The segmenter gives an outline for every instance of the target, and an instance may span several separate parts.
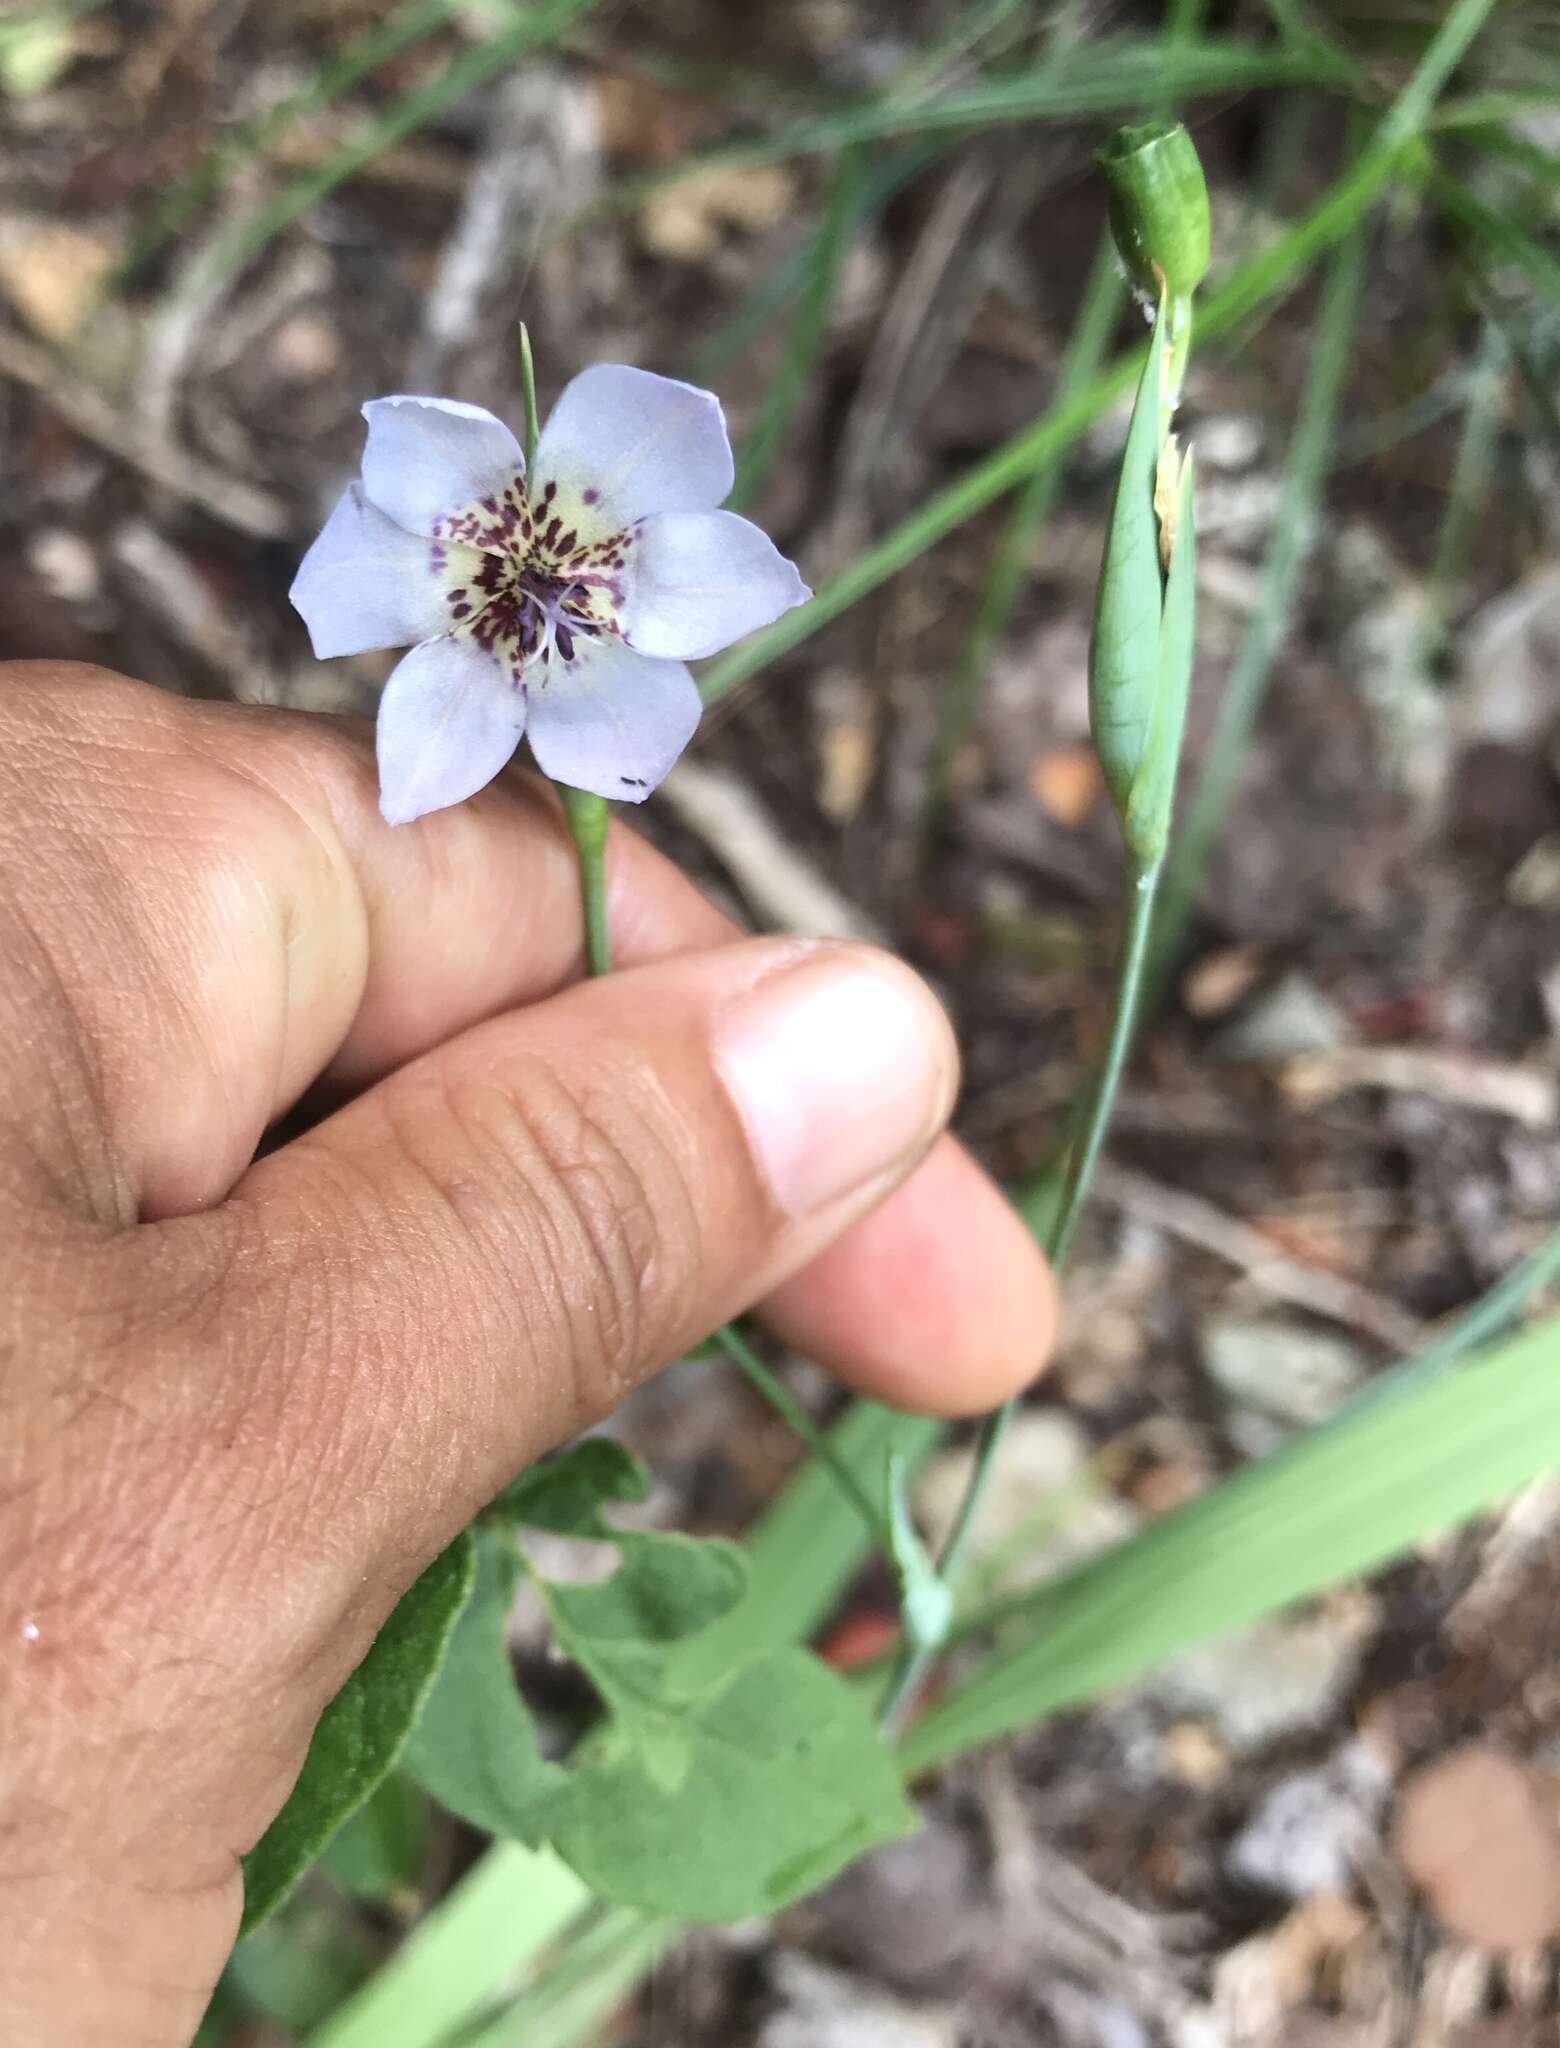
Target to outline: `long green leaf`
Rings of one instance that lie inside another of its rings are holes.
[[[1125,111],[1174,108],[1190,100],[1223,93],[1289,86],[1347,89],[1355,80],[1354,68],[1322,49],[1256,48],[1240,37],[1188,41],[1172,52],[1159,36],[1104,38],[1051,56],[1028,71],[916,97],[877,93],[857,105],[806,118],[764,136],[729,144],[689,157],[681,165],[617,184],[590,208],[635,206],[652,192],[713,169],[744,169],[805,156],[831,155],[853,144],[939,133],[971,133],[989,128]]]
[[[423,1921],[365,1987],[309,2038],[308,2048],[439,2048],[496,2002],[531,1960],[560,1934],[590,1902],[585,1885],[550,1850],[534,1851],[508,1841],[496,1844]]]
[[[1541,1324],[1388,1401],[1363,1406],[1228,1479],[1102,1557],[1010,1607],[1014,1636],[969,1683],[930,1710],[902,1745],[902,1762],[911,1773],[985,1745],[1019,1728],[1126,1684],[1191,1645],[1231,1631],[1343,1580],[1367,1572],[1493,1505],[1560,1463],[1560,1325],[1560,1318]]]
[[[328,105],[412,44],[426,38],[456,11],[457,0],[407,0],[405,4],[339,49],[293,93],[258,117],[239,125],[160,196],[148,225],[135,236],[116,274],[116,284],[132,276],[182,225],[199,206],[245,164],[270,150],[297,120]]]
[[[1521,268],[1550,307],[1560,307],[1560,260],[1508,212],[1490,204],[1462,180],[1439,168],[1432,171],[1428,187],[1433,200],[1469,235],[1482,263],[1487,266],[1493,260],[1504,260]]]
[[[811,273],[791,323],[782,361],[739,454],[729,507],[740,512],[752,503],[778,455],[825,339],[842,266],[858,219],[864,168],[861,152],[853,147],[843,151],[835,167],[821,230],[812,247]]]
[[[1140,865],[1158,864],[1167,844],[1186,721],[1194,654],[1195,620],[1195,451],[1189,449],[1182,460],[1172,560],[1165,588],[1155,690],[1140,764],[1131,786],[1124,829],[1129,847]]]
[[[193,288],[207,289],[215,282],[248,266],[281,231],[391,147],[442,115],[449,107],[553,41],[597,4],[597,0],[537,0],[537,5],[513,9],[514,25],[458,56],[433,80],[410,89],[365,122],[359,132],[320,164],[292,178],[268,200],[238,220],[214,245]]]
[[[242,1932],[248,1933],[278,1907],[340,1826],[369,1798],[395,1766],[437,1677],[447,1644],[473,1587],[473,1543],[468,1531],[435,1560],[396,1605],[364,1658],[320,1717],[300,1777],[282,1810],[244,1860],[245,1903]]]

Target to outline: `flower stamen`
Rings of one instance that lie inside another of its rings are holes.
[[[467,635],[505,667],[515,685],[523,687],[524,670],[536,663],[550,664],[555,652],[565,666],[576,660],[578,641],[621,635],[618,615],[631,537],[626,531],[582,539],[590,522],[583,514],[567,525],[565,511],[557,507],[558,484],[549,481],[533,510],[523,476],[516,475],[501,492],[488,495],[474,505],[438,519],[429,562],[442,581],[449,576],[449,545],[478,550],[481,562],[465,581],[445,588],[453,635]],[[597,494],[587,490],[581,495],[586,508]]]

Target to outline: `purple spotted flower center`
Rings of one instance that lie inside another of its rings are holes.
[[[547,481],[533,507],[523,476],[516,474],[502,490],[435,521],[429,563],[444,587],[453,633],[467,636],[502,664],[518,686],[531,663],[574,662],[577,641],[622,633],[619,615],[624,596],[623,573],[632,539],[628,531],[586,531],[598,494],[589,488],[580,495],[580,512],[572,518],[560,508],[557,482]],[[473,571],[468,554],[451,561],[449,547],[457,544],[480,552],[480,563]]]

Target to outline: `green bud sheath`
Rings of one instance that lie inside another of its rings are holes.
[[[1111,793],[1123,820],[1145,752],[1157,689],[1164,580],[1159,551],[1160,533],[1154,506],[1155,478],[1160,449],[1159,396],[1168,341],[1166,311],[1162,304],[1134,404],[1101,564],[1090,656],[1090,705],[1092,737]]]
[[[1157,301],[1163,288],[1173,301],[1188,298],[1206,274],[1210,256],[1210,218],[1207,188],[1195,146],[1183,125],[1158,122],[1118,130],[1099,155],[1110,187],[1110,224],[1117,248],[1134,284]]]

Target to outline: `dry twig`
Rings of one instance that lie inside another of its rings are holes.
[[[1166,1188],[1134,1171],[1103,1162],[1096,1173],[1095,1193],[1116,1207],[1236,1266],[1269,1296],[1357,1330],[1396,1353],[1407,1355],[1421,1348],[1428,1335],[1424,1325],[1394,1303],[1345,1278],[1316,1268],[1285,1254],[1256,1228],[1229,1216],[1201,1198]]]
[[[880,944],[883,936],[871,919],[839,893],[780,831],[745,784],[732,774],[685,758],[662,783],[660,792],[681,822],[709,847],[765,922],[810,936],[858,939]]]
[[[78,379],[44,350],[0,329],[0,374],[38,393],[73,430],[181,501],[198,507],[223,524],[256,538],[284,538],[292,527],[286,506],[275,495],[228,473],[126,418],[108,399]]]
[[[1281,1084],[1288,1097],[1303,1107],[1315,1106],[1357,1088],[1422,1094],[1455,1106],[1504,1117],[1535,1130],[1553,1130],[1560,1119],[1560,1079],[1539,1067],[1414,1046],[1360,1046],[1307,1055],[1289,1061],[1282,1070]]]

